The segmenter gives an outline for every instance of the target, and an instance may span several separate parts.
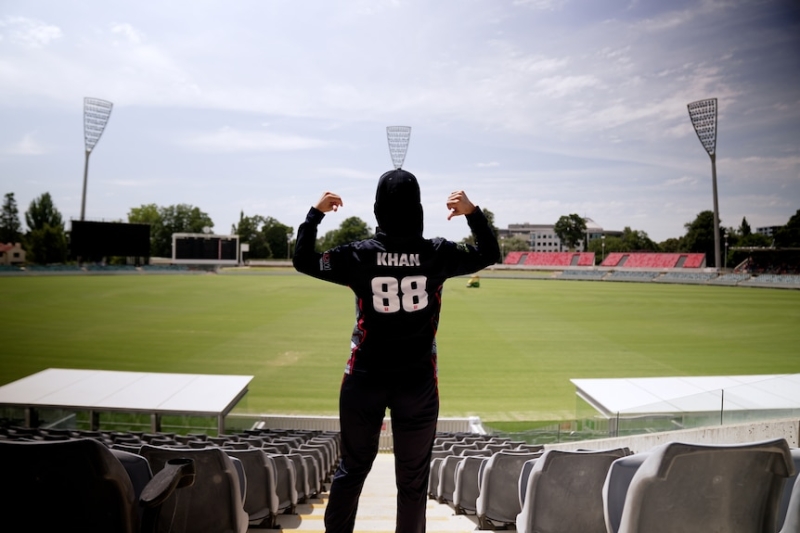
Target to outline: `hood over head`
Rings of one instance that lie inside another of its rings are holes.
[[[374,211],[380,231],[392,240],[408,240],[422,238],[423,226],[423,212],[421,202],[420,189],[416,177],[411,173],[401,169],[385,172],[379,179],[374,207]]]

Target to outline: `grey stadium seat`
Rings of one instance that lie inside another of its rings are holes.
[[[527,461],[540,457],[541,453],[523,453],[510,450],[505,450],[492,455],[484,466],[480,483],[480,492],[476,502],[476,513],[479,522],[479,526],[483,529],[491,529],[492,522],[498,522],[502,524],[515,524],[517,515],[521,510],[518,494],[518,483],[523,464]]]
[[[453,504],[455,508],[456,514],[465,514],[468,512],[475,513],[477,509],[476,501],[479,495],[480,485],[480,476],[483,467],[488,460],[488,457],[476,456],[467,456],[458,464],[455,475],[455,487],[453,497]]]
[[[461,451],[461,455],[455,456],[449,456],[444,459],[440,467],[439,473],[437,499],[441,503],[454,503],[456,487],[456,474],[460,463],[469,456],[475,456],[488,457],[492,454],[487,450],[466,449]]]
[[[5,490],[0,502],[3,531],[73,531],[105,533],[110,531],[131,533],[154,532],[162,503],[178,489],[185,490],[194,480],[194,464],[189,461],[175,461],[150,480],[137,476],[137,482],[146,482],[145,486],[137,490],[120,460],[103,444],[95,440],[81,438],[73,440],[29,442],[0,441],[0,467]],[[141,519],[138,510],[140,505],[144,507]],[[140,499],[136,499],[135,492],[141,492]]]
[[[269,457],[273,459],[277,479],[276,486],[276,491],[278,498],[278,508],[290,514],[295,514],[298,501],[296,486],[296,473],[294,463],[290,458],[283,454],[268,454]]]
[[[276,487],[277,483],[277,477],[273,459],[259,448],[253,448],[246,450],[224,450],[229,455],[235,457],[241,462],[247,479],[246,490],[246,496],[244,502],[244,510],[248,513],[250,526],[263,526],[275,528],[277,524],[276,517],[281,511],[279,505]]]
[[[159,523],[160,530],[192,531],[198,533],[217,533],[221,531],[228,531],[232,533],[246,533],[248,526],[249,518],[243,506],[239,476],[232,460],[222,449],[213,447],[193,449],[173,449],[143,445],[140,452],[149,462],[153,471],[157,473],[164,467],[168,460],[180,458],[194,459],[196,467],[196,477],[195,484],[167,500],[164,504]]]
[[[664,533],[677,531],[692,533],[723,531],[727,533],[776,532],[779,501],[785,480],[795,472],[788,445],[785,438],[757,443],[713,446],[673,442],[653,448],[632,478],[625,501],[618,533]]]
[[[516,520],[517,531],[524,533],[543,531],[550,533],[606,533],[602,493],[603,486],[611,464],[629,453],[627,448],[595,451],[574,451],[548,450],[537,460],[525,464],[534,463],[528,477],[521,476],[520,484],[525,483],[527,487],[522,496],[522,508]]]
[[[650,455],[646,451],[618,459],[611,464],[604,483],[602,495],[603,496],[604,516],[607,533],[617,533],[619,529],[623,508],[629,485],[634,475],[644,461]]]
[[[783,524],[780,533],[800,533],[800,476],[797,476],[792,487],[789,501],[787,506],[787,510]]]

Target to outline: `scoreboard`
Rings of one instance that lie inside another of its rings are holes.
[[[172,264],[202,264],[225,265],[238,265],[239,249],[239,235],[219,235],[200,233],[176,233],[171,236],[173,241],[172,250]]]

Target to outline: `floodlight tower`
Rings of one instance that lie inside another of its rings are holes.
[[[402,167],[407,151],[410,139],[411,127],[405,126],[387,126],[387,136],[390,154],[394,167],[398,170]]]
[[[85,145],[85,163],[80,221],[83,221],[85,217],[85,209],[87,185],[89,156],[99,140],[109,119],[113,106],[111,102],[95,98],[84,97],[84,123]]]
[[[690,118],[699,140],[711,158],[712,172],[714,241],[715,249],[715,267],[719,269],[721,262],[719,216],[716,171],[716,141],[717,119],[717,97],[693,102],[687,105]]]

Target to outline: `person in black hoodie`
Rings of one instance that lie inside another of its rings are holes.
[[[314,249],[319,224],[326,213],[337,210],[344,205],[340,196],[326,191],[300,226],[293,261],[296,270],[322,280],[348,286],[356,295],[356,318],[351,340],[351,351],[345,369],[339,400],[342,458],[333,479],[325,515],[326,533],[353,532],[361,489],[379,449],[379,436],[386,409],[390,410],[393,437],[397,492],[397,533],[424,532],[428,477],[439,408],[436,334],[438,326],[443,284],[447,278],[473,273],[497,262],[500,252],[496,238],[484,214],[462,191],[455,191],[447,199],[448,219],[464,214],[478,246],[452,242],[441,238],[423,239],[423,212],[417,178],[406,170],[398,169],[383,174],[378,181],[374,210],[378,225],[375,238],[349,243],[318,254]]]

